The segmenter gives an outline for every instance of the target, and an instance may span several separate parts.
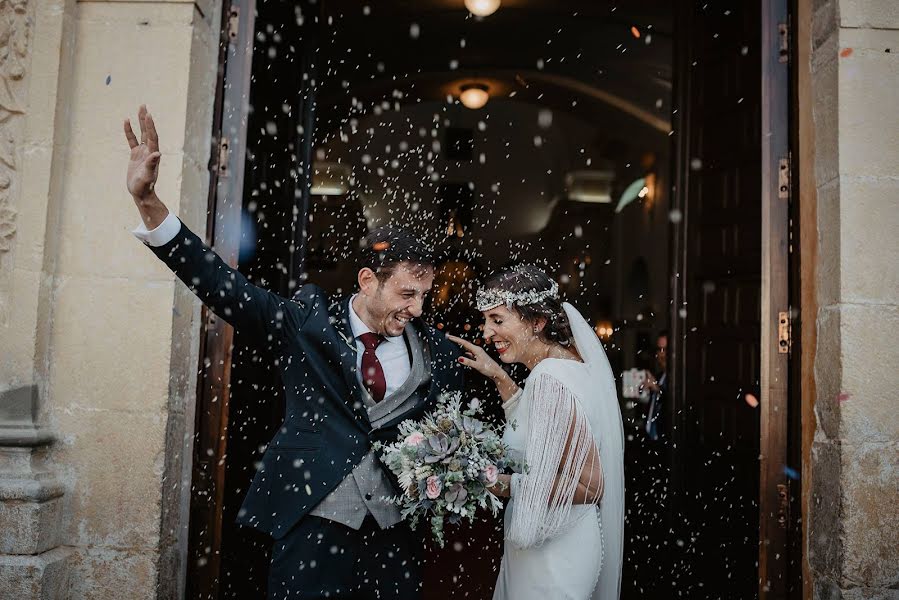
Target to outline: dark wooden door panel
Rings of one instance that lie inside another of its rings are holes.
[[[724,598],[780,597],[787,579],[787,531],[790,523],[778,500],[789,484],[783,475],[788,450],[787,355],[777,351],[777,319],[788,307],[788,204],[776,181],[783,160],[789,161],[789,84],[781,34],[787,28],[787,2],[780,0],[757,2],[722,1],[679,3],[677,78],[677,204],[683,215],[675,238],[674,373],[676,437],[680,455],[673,467],[685,552],[674,564],[681,567],[678,589],[695,597]]]
[[[678,231],[682,249],[677,268],[675,373],[679,422],[676,439],[680,455],[675,469],[682,527],[683,554],[674,565],[683,569],[677,589],[693,598],[752,598],[758,594],[759,413],[744,402],[741,391],[759,384],[761,253],[760,48],[760,14],[757,5],[736,1],[682,4],[678,36],[683,36],[678,61],[678,84],[681,115],[678,200],[684,217]]]

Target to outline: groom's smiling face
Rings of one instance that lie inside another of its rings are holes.
[[[401,336],[409,319],[421,316],[424,303],[433,283],[435,274],[433,267],[403,262],[395,265],[388,276],[380,278],[370,269],[366,268],[361,270],[358,277],[360,290],[358,306],[354,302],[354,307],[362,320],[373,332],[390,337]]]

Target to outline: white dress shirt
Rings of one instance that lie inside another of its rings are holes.
[[[386,383],[385,399],[389,397],[401,387],[411,373],[410,357],[404,337],[402,336],[388,337],[376,348],[375,352],[384,372]],[[181,222],[171,211],[160,225],[149,231],[142,221],[132,232],[138,239],[150,246],[157,247],[167,244],[180,232]],[[358,316],[353,307],[354,294],[349,303],[349,317],[351,329],[356,343],[357,351],[356,363],[358,381],[362,386],[362,359],[365,347],[358,336],[371,331]]]
[[[142,221],[132,232],[135,236],[146,244],[153,247],[163,246],[172,240],[180,232],[181,226],[181,221],[170,211],[161,224],[152,230],[148,230]]]
[[[409,376],[411,372],[411,366],[410,357],[404,337],[400,335],[395,337],[386,337],[384,341],[377,346],[375,353],[382,367],[386,382],[386,390],[383,398],[388,398],[399,389]],[[349,304],[349,317],[352,333],[355,339],[357,350],[356,364],[358,381],[362,386],[362,360],[365,347],[360,339],[361,335],[371,332],[370,328],[364,324],[353,308],[353,301],[357,295],[352,295]]]

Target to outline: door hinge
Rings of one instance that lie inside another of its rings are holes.
[[[227,30],[228,38],[230,43],[236,43],[238,36],[240,12],[239,6],[232,4],[229,10],[228,28]]]
[[[224,136],[219,139],[218,156],[218,176],[221,178],[227,178],[229,174],[229,167],[230,141]]]
[[[778,500],[778,524],[781,529],[787,529],[789,522],[789,489],[787,484],[777,484]]]
[[[789,200],[791,191],[791,159],[787,157],[779,159],[778,174],[778,198],[780,199]]]
[[[778,63],[788,63],[790,55],[790,40],[789,23],[778,23],[778,30],[779,45],[778,54]]]
[[[783,311],[779,313],[778,340],[778,352],[781,354],[788,354],[790,351],[792,342],[791,335],[791,326],[790,313],[787,311]]]

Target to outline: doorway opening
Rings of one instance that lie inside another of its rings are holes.
[[[763,172],[762,145],[763,12],[736,1],[681,8],[660,0],[634,2],[509,0],[490,16],[474,17],[459,0],[387,1],[365,5],[347,0],[296,1],[258,0],[231,3],[254,13],[253,50],[243,172],[239,267],[253,282],[288,296],[307,280],[336,295],[353,293],[359,240],[373,227],[392,223],[412,230],[438,248],[441,264],[426,314],[437,328],[479,341],[480,316],[472,301],[478,280],[496,269],[520,262],[538,264],[558,282],[562,293],[595,325],[617,377],[626,439],[626,520],[622,597],[754,597],[760,594],[761,441]],[[265,591],[269,540],[233,523],[262,451],[283,417],[283,397],[275,364],[235,333],[222,444],[211,450],[225,467],[215,483],[222,492],[218,511],[203,512],[221,532],[219,548],[191,539],[192,597],[257,598]],[[446,549],[431,548],[425,570],[426,598],[491,598],[502,551],[501,521],[484,520],[449,533]],[[471,373],[468,393],[493,400],[494,418],[501,412],[488,384]],[[635,384],[647,373],[666,385],[659,403]]]

